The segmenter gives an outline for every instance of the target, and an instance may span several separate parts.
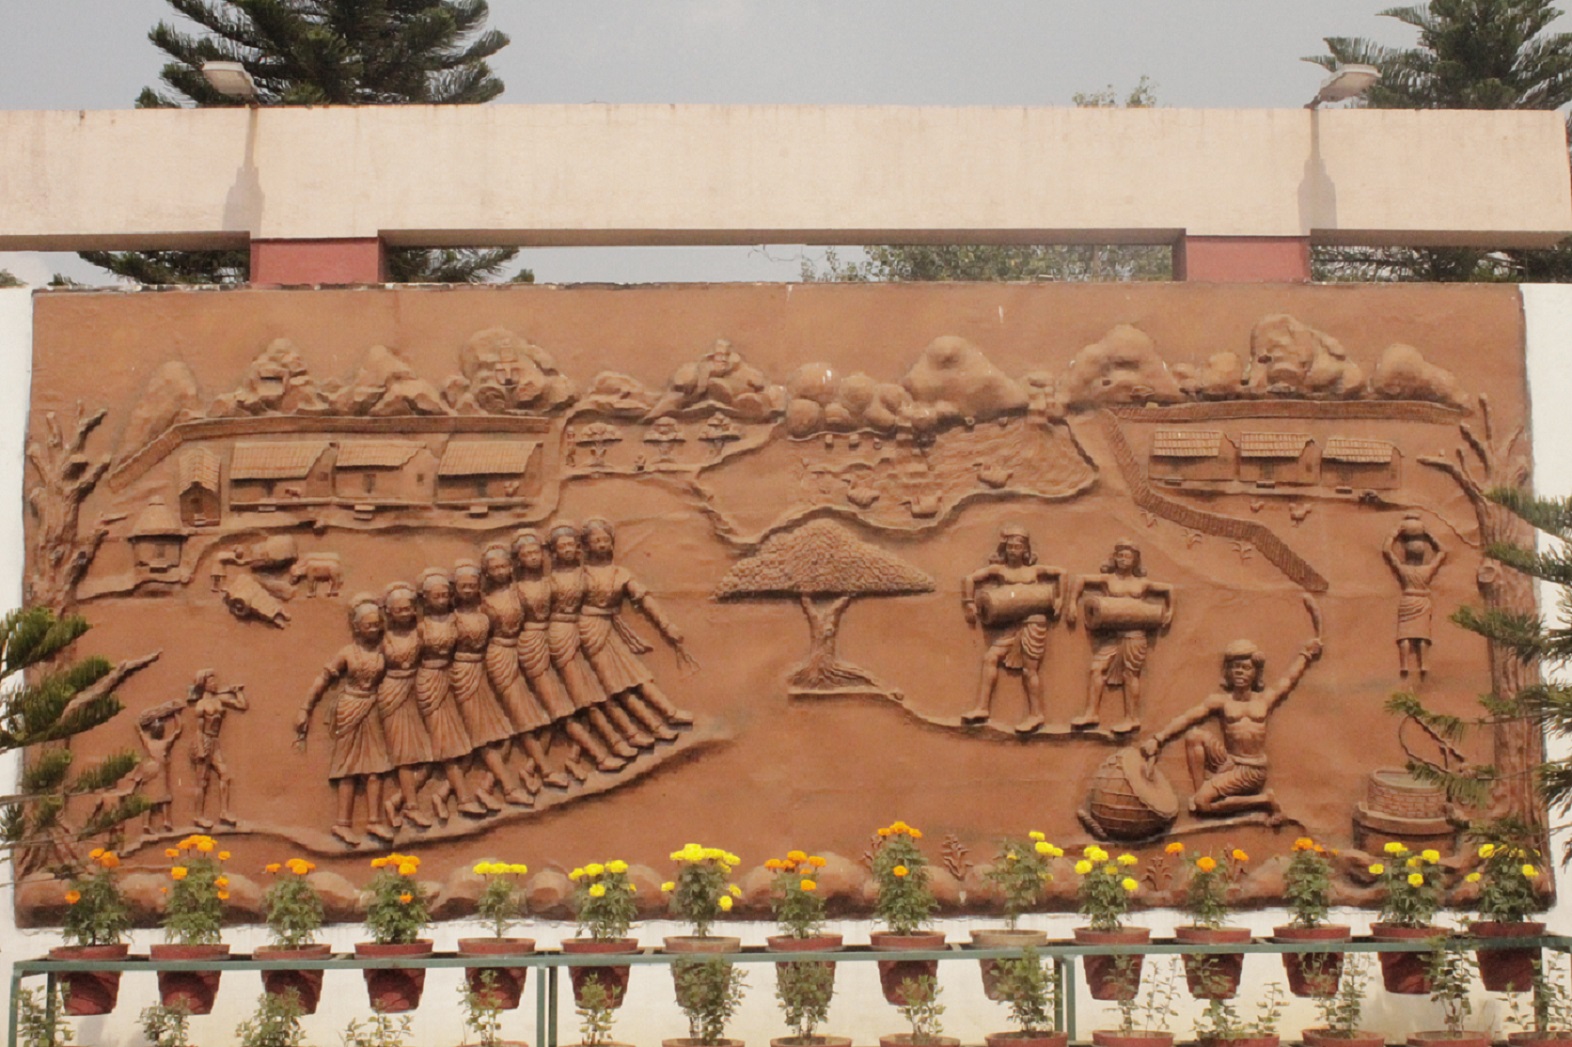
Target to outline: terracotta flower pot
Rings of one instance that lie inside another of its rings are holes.
[[[1046,932],[1038,930],[996,928],[971,931],[972,945],[978,948],[1040,948],[1046,945],[1048,939]],[[990,1000],[997,1001],[1001,999],[998,990],[999,971],[998,961],[982,958],[979,962],[985,996]]]
[[[1490,1047],[1491,1041],[1489,1033],[1485,1031],[1467,1030],[1455,1034],[1444,1030],[1418,1032],[1409,1035],[1406,1042],[1411,1047]]]
[[[1425,952],[1379,953],[1384,986],[1387,992],[1406,995],[1428,995],[1431,990],[1430,967],[1430,954]],[[1371,925],[1371,938],[1376,941],[1421,941],[1441,937],[1446,933],[1442,928],[1430,925],[1416,927],[1378,922]]]
[[[822,1035],[817,1035],[810,1037],[803,1038],[793,1036],[774,1038],[770,1041],[770,1047],[850,1047],[852,1042],[849,1037]]]
[[[1302,1038],[1307,1047],[1385,1047],[1385,1040],[1381,1034],[1364,1030],[1357,1030],[1350,1036],[1345,1037],[1336,1035],[1326,1028],[1320,1027],[1302,1030]]]
[[[707,1044],[703,1039],[683,1037],[685,1038],[670,1038],[662,1040],[662,1047],[745,1047],[743,1040],[732,1038],[723,1038],[716,1041],[712,1044]]]
[[[1097,1047],[1173,1047],[1174,1035],[1170,1032],[1162,1030],[1137,1030],[1127,1033],[1116,1030],[1095,1030],[1092,1034],[1092,1043]]]
[[[486,999],[488,1005],[501,1010],[512,1010],[518,1007],[526,979],[528,967],[485,966],[465,968],[466,983],[471,992]],[[535,953],[535,941],[528,938],[492,938],[459,939],[457,952],[462,956],[489,956],[514,957]]]
[[[1485,989],[1492,992],[1526,992],[1532,989],[1535,962],[1540,959],[1541,950],[1534,947],[1478,949],[1476,954],[1481,980]],[[1513,922],[1481,921],[1469,923],[1469,933],[1475,937],[1495,939],[1537,937],[1545,932],[1545,923],[1525,921]]]
[[[1280,1037],[1276,1035],[1263,1035],[1259,1036],[1224,1037],[1202,1036],[1197,1037],[1198,1047],[1280,1047]]]
[[[902,1007],[906,1002],[902,986],[907,980],[932,979],[937,977],[938,960],[881,960],[877,962],[883,994],[888,1003]],[[909,935],[900,935],[889,932],[872,932],[870,936],[870,946],[873,951],[901,951],[938,950],[945,948],[945,935],[939,932],[927,932]],[[889,1037],[881,1037],[881,1042]]]
[[[1088,988],[1093,998],[1100,1001],[1115,1001],[1131,999],[1138,994],[1142,970],[1143,956],[1139,954],[1127,954],[1122,956],[1102,955],[1088,955],[1081,958]],[[1085,927],[1074,928],[1074,938],[1079,945],[1120,946],[1147,944],[1151,938],[1149,929],[1142,927],[1125,927],[1110,931],[1100,931]]]
[[[191,1014],[204,1015],[211,1012],[219,985],[221,971],[216,968],[194,971],[157,971],[157,979],[162,1003],[166,1006],[184,1005]],[[150,958],[156,961],[200,961],[215,962],[228,955],[230,947],[227,943],[194,945],[175,943],[162,943],[150,945]]]
[[[111,1013],[116,1006],[121,975],[121,971],[73,971],[59,973],[57,977],[67,991],[65,1011],[69,1016],[91,1016]],[[49,959],[74,962],[101,960],[122,960],[128,955],[129,945],[123,943],[108,945],[62,946],[51,948],[48,954]]]
[[[1237,992],[1244,957],[1242,953],[1211,953],[1207,954],[1182,954],[1188,990],[1197,999],[1232,999]],[[1246,928],[1228,927],[1212,928],[1192,926],[1177,926],[1175,930],[1176,939],[1181,943],[1214,945],[1221,944],[1244,944],[1251,940],[1251,932]]]
[[[401,1013],[418,1008],[423,992],[426,970],[422,965],[409,967],[367,968],[363,971],[371,1007],[376,1013]],[[379,943],[369,942],[355,943],[356,957],[367,959],[415,959],[432,956],[433,952],[432,940],[418,940],[410,943]]]
[[[1019,1031],[985,1034],[986,1047],[1065,1047],[1068,1043],[1068,1033],[1061,1031],[1037,1031],[1031,1032]]]
[[[1342,977],[1343,953],[1282,953],[1282,959],[1291,993],[1298,997],[1334,994]],[[1285,925],[1274,928],[1273,940],[1279,942],[1309,942],[1346,941],[1351,938],[1350,928],[1342,925],[1326,925],[1311,927]]]
[[[960,1041],[956,1038],[944,1036],[929,1037],[919,1042],[911,1032],[880,1036],[879,1041],[880,1047],[921,1047],[925,1045],[929,1047],[959,1047]]]
[[[1550,1029],[1552,1030],[1515,1032],[1508,1035],[1508,1043],[1515,1047],[1572,1047],[1572,1029]]]
[[[799,938],[788,936],[767,936],[766,941],[767,950],[773,952],[810,952],[833,951],[841,949],[843,944],[843,936],[839,934],[824,934],[806,938]],[[834,961],[817,961],[833,972],[836,966]],[[776,963],[777,974],[781,971],[788,961]]]
[[[741,952],[740,937],[708,936],[668,936],[663,939],[663,951],[667,953],[701,955],[712,955]],[[676,998],[679,1008],[687,1009],[688,1001],[682,986],[681,974],[683,966],[680,962],[671,965],[671,972],[676,992]]]
[[[293,989],[304,1014],[315,1014],[320,1000],[324,969],[275,969],[259,971],[265,992],[274,996],[285,996]],[[254,960],[323,960],[330,956],[330,946],[323,944],[313,944],[296,948],[261,946],[254,951]]]
[[[599,983],[609,996],[608,1002],[612,1010],[620,1007],[625,998],[629,981],[630,967],[626,965],[607,965],[590,967],[570,967],[569,972],[576,1003],[581,1003],[580,995],[584,987],[591,982]],[[604,939],[584,938],[568,938],[561,942],[562,953],[569,955],[599,955],[636,953],[639,949],[637,941],[631,938]]]

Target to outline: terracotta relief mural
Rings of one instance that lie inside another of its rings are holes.
[[[111,658],[163,651],[120,690],[131,712],[82,739],[84,750],[139,750],[143,763],[124,784],[152,803],[119,843],[132,864],[193,829],[221,836],[240,861],[289,849],[348,874],[368,851],[420,848],[432,876],[459,878],[480,854],[529,852],[540,906],[560,909],[570,865],[599,838],[654,866],[678,838],[720,838],[759,865],[786,835],[843,859],[837,905],[862,908],[866,828],[896,815],[934,827],[954,854],[991,853],[994,838],[1030,821],[1064,843],[1099,838],[1139,847],[1192,836],[1272,851],[1271,838],[1309,834],[1345,847],[1344,901],[1368,900],[1360,853],[1394,839],[1457,853],[1457,810],[1400,770],[1415,741],[1382,707],[1397,689],[1463,714],[1481,691],[1519,687],[1532,671],[1447,620],[1460,604],[1531,608],[1527,581],[1481,556],[1488,541],[1519,537],[1482,491],[1526,476],[1521,316],[1511,288],[812,286],[65,293],[39,299],[28,496],[28,599],[86,614]],[[984,870],[956,860],[940,893],[952,908],[991,906]],[[1459,758],[1513,769],[1534,760],[1540,739],[1503,734]],[[42,879],[18,892],[24,919],[49,919],[59,903]],[[1491,803],[1539,819],[1523,789],[1503,786]],[[1264,902],[1282,889],[1269,868],[1247,894]]]

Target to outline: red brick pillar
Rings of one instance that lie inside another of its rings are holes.
[[[359,284],[380,283],[386,281],[385,248],[378,237],[364,238],[314,239],[253,239],[250,244],[251,284],[256,285],[321,284]]]
[[[1202,282],[1308,282],[1311,278],[1309,241],[1307,237],[1265,237],[1189,236],[1180,236],[1174,250],[1174,278],[1181,281]]]

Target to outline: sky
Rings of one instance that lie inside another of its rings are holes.
[[[1111,87],[1125,94],[1147,75],[1162,106],[1203,108],[1300,107],[1314,95],[1325,71],[1299,59],[1324,52],[1323,36],[1363,36],[1399,46],[1413,43],[1413,31],[1380,13],[1390,0],[739,0],[491,0],[491,24],[513,40],[491,63],[508,88],[498,103],[737,103],[970,106],[1069,106],[1074,93]],[[11,109],[128,109],[142,87],[154,84],[164,56],[145,37],[161,18],[191,29],[163,0],[0,0],[0,107]],[[757,247],[529,249],[519,258],[542,282],[682,280],[796,280],[805,248],[796,244]],[[90,283],[108,283],[108,275],[68,255],[0,254],[0,267],[39,283],[55,270]]]

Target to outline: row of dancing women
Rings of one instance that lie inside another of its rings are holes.
[[[333,748],[328,775],[337,792],[333,834],[350,846],[362,842],[353,825],[357,796],[365,797],[367,834],[389,841],[406,822],[422,829],[457,814],[480,818],[510,805],[529,808],[542,787],[567,789],[589,777],[588,763],[603,772],[618,772],[642,750],[673,739],[693,718],[672,703],[639,658],[651,649],[620,616],[624,602],[635,606],[689,666],[681,632],[632,573],[614,562],[615,536],[611,523],[597,517],[580,527],[559,523],[545,537],[530,528],[484,548],[479,561],[462,560],[451,570],[427,568],[415,583],[394,582],[380,596],[356,595],[348,612],[352,640],[322,669],[295,720],[297,747],[304,747],[315,705],[337,687],[326,718]],[[554,765],[548,755],[559,741],[564,754]]]

